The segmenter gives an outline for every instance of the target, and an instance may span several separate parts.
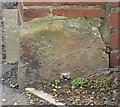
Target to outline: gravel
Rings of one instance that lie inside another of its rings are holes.
[[[53,98],[57,101],[62,102],[68,105],[107,105],[118,105],[120,101],[120,99],[118,93],[119,92],[118,88],[117,81],[119,82],[119,80],[116,81],[116,86],[114,83],[110,82],[110,86],[107,87],[111,88],[106,91],[100,92],[100,86],[102,78],[99,79],[94,80],[90,80],[88,84],[87,85],[76,88],[72,87],[71,84],[71,80],[61,80],[60,86],[59,87],[61,88],[56,87],[55,83],[53,82],[49,83],[46,81],[39,81],[39,82],[35,84],[31,84],[31,85],[27,87],[34,88],[41,91],[41,90],[53,96]],[[9,86],[7,87],[11,87],[15,90],[18,89],[18,85],[14,85],[17,84],[17,63],[16,63],[14,68],[11,69],[11,71],[8,72],[3,75],[2,83],[5,85]],[[46,101],[30,94],[29,93],[25,93],[25,95],[27,95],[29,99],[29,103],[36,105],[51,105]],[[118,76],[119,72],[113,72],[108,75],[115,83],[114,79]],[[12,73],[12,69],[13,71],[14,69],[14,73]],[[91,86],[95,86],[96,87],[91,87]]]
[[[4,19],[3,14],[2,3],[0,1],[0,53],[3,53],[0,55],[0,59],[1,61],[0,62],[5,62],[5,56],[6,58],[5,51],[5,46],[4,33],[5,33],[4,30]]]
[[[16,9],[18,4],[17,2],[5,2],[4,4],[3,2],[2,8],[5,9]]]
[[[2,87],[2,105],[30,105],[29,102],[28,98],[26,98],[28,97],[24,95],[20,93],[18,93],[20,92],[16,90],[16,91],[12,89],[7,87],[4,85],[0,86]]]

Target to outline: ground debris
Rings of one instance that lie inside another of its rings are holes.
[[[43,90],[45,92],[51,95],[52,95],[55,100],[55,101],[64,103],[67,105],[107,105],[119,105],[120,100],[119,93],[119,70],[116,68],[108,68],[100,70],[99,70],[94,73],[92,78],[88,79],[89,81],[86,85],[76,88],[71,86],[71,79],[67,80],[62,79],[60,82],[59,86],[56,87],[61,87],[59,88],[54,87],[57,85],[54,83],[56,82],[50,82],[43,80],[39,81],[34,84],[27,85],[29,86],[27,87],[32,87],[39,91]],[[10,84],[17,84],[17,71],[16,69],[16,73],[7,73],[3,75],[2,83],[10,87]],[[37,105],[52,105],[49,102],[39,98],[31,94],[28,94],[24,93],[29,97],[30,101],[29,103]],[[106,85],[102,83],[102,80],[106,81],[105,82],[109,80],[110,79],[109,83]],[[92,76],[88,74],[86,77]],[[14,76],[16,77],[14,78],[10,78]],[[15,89],[19,88],[17,87],[13,88]]]

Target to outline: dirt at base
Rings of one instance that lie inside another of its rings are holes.
[[[96,79],[95,77],[92,79],[87,79],[89,80],[87,84],[81,87],[82,86],[75,88],[74,89],[71,85],[71,81],[73,80],[68,79],[70,80],[64,79],[66,80],[59,80],[61,81],[59,86],[56,86],[54,80],[53,82],[43,81],[36,82],[35,84],[30,84],[26,87],[33,87],[37,89],[38,90],[42,90],[48,93],[49,94],[53,95],[56,100],[62,102],[66,103],[68,105],[120,105],[120,93],[118,89],[119,89],[119,81],[120,83],[119,76],[119,71],[113,71],[113,73],[112,70],[107,75],[102,73],[101,78],[99,73],[99,79]],[[3,75],[2,83],[14,89],[16,89],[18,88],[17,81],[17,77],[16,79],[17,74],[17,70],[16,68],[16,73],[12,73],[11,71]],[[50,105],[49,103],[37,97],[28,94],[26,95],[30,96],[31,100],[34,105]],[[110,78],[110,82],[109,80],[108,85],[102,92],[103,87],[102,85],[102,81],[105,76],[111,77]],[[110,70],[109,68],[108,70]]]

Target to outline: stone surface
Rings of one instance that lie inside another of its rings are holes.
[[[34,95],[47,101],[54,105],[59,106],[64,106],[65,107],[65,104],[60,102],[56,102],[54,98],[53,99],[53,95],[52,97],[51,95],[46,93],[42,91],[35,90],[34,88],[27,88],[24,90]]]
[[[23,82],[20,84],[24,83],[25,79],[30,83],[36,80],[43,79],[52,80],[61,78],[60,77],[60,73],[65,73],[70,72],[70,77],[73,78],[83,75],[85,75],[80,71],[84,71],[88,73],[87,71],[96,70],[96,69],[108,67],[109,65],[108,55],[103,51],[105,49],[105,45],[100,36],[98,30],[87,23],[86,22],[79,19],[72,19],[58,20],[59,18],[46,19],[48,18],[44,19],[37,19],[32,21],[28,23],[23,24],[21,27],[20,48],[20,56],[19,67],[18,80]]]
[[[0,1],[0,79],[2,76],[2,20],[3,16],[2,13],[2,9],[1,6],[2,8],[2,3]],[[0,97],[1,99],[1,95]]]
[[[2,18],[3,20],[2,11],[2,3],[0,1],[0,80],[2,76]],[[0,83],[0,106],[2,106],[2,101],[1,103],[2,99],[2,94],[1,96],[2,91],[1,88],[2,90],[1,84],[1,80]]]
[[[30,105],[29,102],[28,98],[24,95],[19,93],[18,91],[14,91],[14,90],[1,84],[0,85],[0,96],[2,96],[1,102],[2,100],[2,105],[14,105],[16,103],[18,105]]]
[[[6,62],[13,63],[17,61],[18,61],[19,55],[19,36],[17,22],[17,9],[11,9],[9,10],[5,9],[3,13],[4,19],[5,33],[5,42],[6,48],[5,48],[7,56],[6,54]]]

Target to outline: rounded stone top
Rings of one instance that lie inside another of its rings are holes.
[[[33,72],[37,72],[39,74],[40,78],[51,80],[59,78],[60,74],[62,73],[69,72],[71,76],[71,78],[82,75],[82,71],[88,71],[95,70],[101,68],[108,67],[109,63],[108,56],[103,50],[105,47],[105,45],[102,39],[100,38],[98,29],[94,28],[93,26],[86,22],[77,18],[79,19],[37,19],[30,22],[26,23],[22,26],[21,27],[21,31],[23,31],[21,34],[20,41],[21,51],[20,49],[21,57],[21,62],[24,63],[28,63],[29,67],[29,71]]]

